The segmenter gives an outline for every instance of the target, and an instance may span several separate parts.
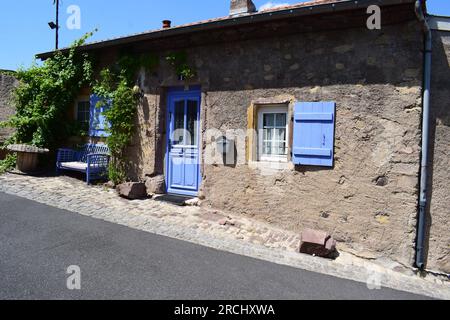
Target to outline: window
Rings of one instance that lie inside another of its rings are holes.
[[[287,106],[267,106],[258,109],[258,148],[257,152],[259,161],[268,161],[287,162],[288,146],[288,110]]]
[[[108,131],[109,124],[105,116],[105,111],[109,110],[112,103],[111,99],[106,101],[98,96],[94,94],[89,97],[90,101],[90,113],[89,117],[90,117],[89,121],[87,122],[87,126],[89,130],[89,136],[94,137],[107,137],[111,134]]]
[[[82,128],[87,130],[89,129],[90,119],[90,102],[89,100],[85,101],[84,100],[82,101],[78,101],[76,105],[76,120],[81,124]]]

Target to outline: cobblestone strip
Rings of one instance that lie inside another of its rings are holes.
[[[450,285],[438,279],[423,279],[416,276],[405,275],[342,252],[340,257],[334,261],[299,254],[295,252],[300,240],[298,235],[246,218],[222,214],[218,212],[197,207],[181,207],[154,200],[129,201],[121,198],[112,190],[97,186],[87,186],[81,181],[67,177],[34,177],[11,174],[0,176],[0,192],[18,196],[51,206],[136,229],[186,241],[221,250],[307,270],[366,283],[373,287],[382,286],[443,299],[450,299]]]

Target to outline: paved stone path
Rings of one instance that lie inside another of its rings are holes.
[[[437,278],[422,279],[414,275],[405,275],[342,252],[339,258],[334,261],[302,255],[295,252],[300,242],[299,235],[264,223],[239,216],[235,216],[199,207],[181,207],[168,203],[151,199],[130,201],[119,197],[115,191],[101,186],[87,186],[83,181],[66,176],[52,177],[37,177],[8,173],[0,177],[0,192],[5,192],[69,211],[138,229],[235,253],[262,259],[277,263],[298,267],[308,270],[368,283],[369,286],[383,286],[439,298],[450,299],[450,284]]]
[[[278,229],[249,219],[222,214],[217,211],[191,206],[182,207],[166,202],[151,199],[130,201],[119,197],[114,190],[101,186],[88,186],[82,181],[65,176],[55,177],[32,177],[20,175],[10,174],[0,177],[0,181],[9,185],[8,190],[15,191],[18,195],[61,208],[125,225],[139,229],[145,229],[149,227],[153,230],[160,228],[165,232],[169,225],[181,227],[185,237],[206,230],[212,235],[247,241],[253,243],[284,250],[295,250],[299,246],[300,238],[297,234]]]

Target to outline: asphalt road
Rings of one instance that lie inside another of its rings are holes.
[[[424,297],[388,289],[370,290],[363,284],[232,254],[132,229],[39,204],[28,200],[0,193],[0,299],[232,299],[420,299]],[[81,290],[67,290],[67,267],[77,265],[81,270]]]

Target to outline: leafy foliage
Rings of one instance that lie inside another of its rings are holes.
[[[134,131],[134,121],[136,114],[139,97],[133,88],[135,81],[136,74],[139,68],[144,67],[147,69],[152,69],[157,65],[158,59],[150,55],[143,55],[135,57],[123,55],[115,65],[105,69],[100,72],[100,77],[92,90],[103,99],[99,104],[104,104],[111,100],[111,107],[104,112],[105,117],[110,126],[107,129],[110,135],[107,138],[107,143],[112,155],[111,162],[109,168],[109,176],[110,180],[117,184],[126,180],[126,175],[128,163],[126,155],[126,148],[130,143],[132,139]]]
[[[129,82],[131,84],[134,82],[136,74],[141,67],[147,70],[152,70],[158,65],[159,61],[159,57],[155,55],[151,54],[144,54],[133,56],[126,54],[121,54],[119,60],[115,66],[120,68],[119,72],[116,68],[115,72],[118,73],[122,72],[122,74]]]
[[[176,74],[186,80],[193,79],[196,75],[196,71],[188,65],[187,60],[187,54],[184,52],[175,52],[177,53],[172,53],[166,56],[166,60],[174,67]]]
[[[2,174],[11,169],[15,166],[17,158],[17,156],[16,155],[8,154],[4,160],[0,160],[0,174]]]
[[[133,124],[137,109],[138,98],[130,87],[125,76],[121,75],[119,78],[119,82],[111,94],[112,104],[111,108],[104,112],[106,120],[109,122],[109,129],[110,134],[107,139],[107,143],[111,151],[112,155],[111,164],[109,168],[109,178],[116,183],[122,182],[126,180],[127,164],[125,150],[130,143],[133,135]]]
[[[40,147],[55,148],[68,137],[73,129],[73,124],[67,122],[66,117],[67,108],[74,100],[81,88],[90,84],[93,74],[92,61],[86,53],[81,53],[76,49],[84,43],[93,33],[89,33],[73,43],[68,53],[58,52],[41,65],[34,64],[28,69],[20,69],[15,75],[19,81],[19,86],[15,89],[13,102],[16,108],[16,114],[4,125],[16,128],[15,134],[6,143],[24,143]]]
[[[1,74],[14,77],[16,76],[16,72],[8,70],[0,70],[0,74]]]
[[[104,105],[111,101],[111,107],[104,112],[105,118],[109,124],[107,142],[112,156],[109,171],[109,176],[110,180],[117,184],[126,180],[127,170],[129,163],[126,154],[126,149],[133,137],[134,129],[134,120],[136,115],[139,96],[133,87],[136,82],[136,74],[141,67],[151,71],[159,64],[159,57],[154,55],[138,55],[132,56],[123,53],[118,60],[117,63],[101,71],[99,79],[94,86],[93,91],[103,99],[98,103]],[[187,55],[183,52],[169,54],[166,59],[175,69],[177,75],[181,76],[185,79],[190,79],[195,77],[196,73],[187,63]]]

